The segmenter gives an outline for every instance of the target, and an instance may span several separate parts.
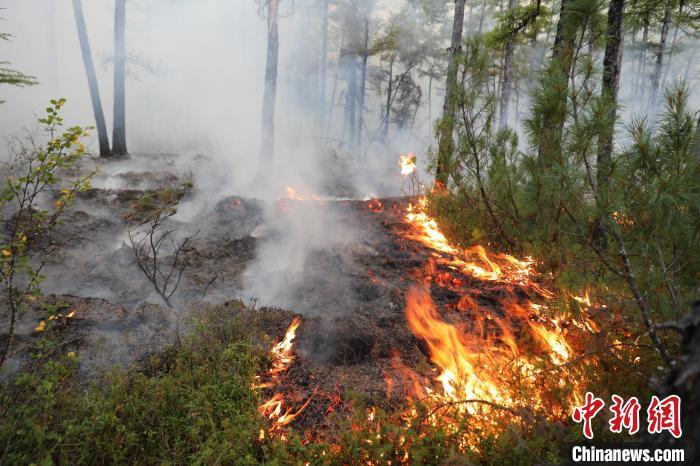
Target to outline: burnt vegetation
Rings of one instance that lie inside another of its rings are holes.
[[[0,38],[11,59],[0,58],[1,114],[8,114],[0,160],[0,464],[554,464],[570,460],[567,444],[583,442],[582,428],[572,415],[589,391],[609,403],[613,395],[641,400],[641,432],[645,431],[645,409],[651,396],[681,396],[683,437],[668,433],[627,435],[610,431],[608,406],[592,421],[596,441],[642,441],[684,449],[688,465],[698,463],[698,378],[700,374],[700,117],[697,91],[700,2],[692,0],[249,0],[243,6],[114,0],[107,13],[75,0],[68,19],[45,0],[9,9]],[[48,87],[71,98],[52,100],[35,129],[19,131],[30,100]],[[13,14],[44,15],[49,27],[38,33]],[[49,52],[42,59],[15,38],[25,36]],[[216,77],[202,63],[220,65]]]

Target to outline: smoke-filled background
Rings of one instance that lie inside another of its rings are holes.
[[[275,169],[288,185],[296,182],[319,183],[319,141],[337,143],[348,158],[362,154],[363,164],[379,164],[395,160],[399,152],[416,152],[421,160],[432,141],[433,124],[442,112],[444,55],[452,22],[451,2],[393,0],[328,2],[325,102],[319,102],[324,0],[299,0],[280,4],[280,54],[277,84]],[[267,44],[266,11],[257,1],[154,1],[133,0],[127,1],[127,136],[131,153],[199,153],[209,156],[224,169],[212,171],[221,178],[211,182],[221,189],[243,190],[255,172],[260,147],[262,102]],[[22,126],[32,127],[50,98],[66,97],[65,119],[74,124],[94,123],[70,0],[25,0],[2,2],[3,31],[12,35],[11,42],[2,42],[2,59],[11,62],[13,67],[38,78],[40,86],[28,88],[3,87],[0,120],[4,137],[16,133]],[[652,72],[653,50],[659,31],[628,30],[623,62],[620,102],[624,112],[623,122],[636,112],[649,113],[643,89]],[[108,129],[112,112],[113,0],[90,0],[83,3]],[[368,21],[368,58],[362,147],[349,140],[346,106],[349,89],[346,56],[363,48],[364,20]],[[536,45],[518,48],[520,63],[514,72],[521,77],[512,103],[511,124],[520,131],[519,122],[527,116],[531,79],[549,52],[555,24],[549,24]],[[670,25],[661,88],[685,77],[692,85],[697,75],[695,66],[696,42],[685,25]],[[506,6],[504,2],[467,2],[465,36],[489,31]],[[383,128],[383,108],[388,90],[385,75],[391,66],[396,84],[410,77],[412,89],[405,88],[406,102],[400,102],[402,90],[395,96],[388,131]],[[354,180],[366,195],[380,188],[377,179],[366,185],[369,169]],[[391,60],[389,47],[380,48],[391,30],[395,32],[396,60]],[[324,106],[325,130],[318,134],[319,107]],[[406,115],[401,115],[397,105],[407,105]],[[595,56],[602,62],[602,49]],[[550,6],[556,14],[557,3]],[[645,33],[647,45],[640,40]]]
[[[248,191],[257,168],[261,134],[261,114],[266,56],[267,31],[264,12],[255,1],[130,1],[127,6],[127,134],[129,149],[132,153],[204,154],[216,167],[207,172],[206,184],[226,193]],[[13,35],[12,41],[2,44],[3,58],[24,73],[37,77],[40,85],[29,88],[2,88],[2,97],[6,102],[0,112],[3,136],[14,134],[24,127],[32,128],[50,99],[62,97],[67,99],[64,118],[72,124],[92,125],[94,121],[70,0],[31,0],[19,2],[3,2],[3,31]],[[285,185],[305,186],[314,190],[319,189],[318,135],[315,131],[317,77],[314,83],[312,73],[318,71],[320,26],[318,7],[308,0],[282,3],[280,13],[280,52],[276,110],[275,164],[277,191],[259,190],[257,194],[286,195]],[[83,6],[108,128],[112,127],[113,1],[92,0],[83,2]],[[400,150],[420,152],[429,133],[427,121],[420,125],[420,143],[397,143],[378,163],[395,162]],[[342,110],[335,109],[327,139],[342,140]],[[330,42],[328,52],[328,95],[332,90],[335,68],[332,61],[339,45]],[[336,106],[340,107],[345,96],[341,77],[336,84]],[[369,120],[380,101],[368,90]],[[365,191],[372,191],[363,179],[358,182]],[[373,181],[375,191],[382,183]],[[96,143],[89,147],[96,152]]]
[[[135,160],[103,168],[108,176],[135,170],[153,171],[178,169],[191,174],[195,187],[192,195],[182,202],[177,220],[190,223],[230,194],[273,200],[285,197],[304,199],[354,198],[358,199],[403,194],[397,163],[399,153],[415,152],[423,178],[427,180],[428,149],[435,144],[433,128],[442,111],[447,53],[453,18],[453,2],[422,0],[281,0],[279,16],[280,39],[274,141],[274,162],[262,169],[266,176],[261,183],[261,143],[263,136],[262,111],[268,38],[266,5],[252,0],[152,1],[128,0],[126,23],[126,130],[128,147]],[[71,0],[27,0],[2,2],[3,31],[12,35],[11,41],[0,44],[3,60],[39,81],[39,85],[25,88],[3,87],[0,114],[3,136],[17,135],[25,128],[32,129],[50,98],[67,98],[64,117],[69,124],[92,125],[94,121]],[[302,274],[309,251],[321,249],[337,250],[361,236],[329,209],[313,210],[291,218],[281,215],[274,205],[266,206],[260,225],[251,233],[260,240],[255,261],[249,266],[243,288],[246,294],[276,304],[293,306],[288,288],[294,274]],[[645,25],[629,24],[625,47],[619,101],[622,127],[636,114],[653,117],[658,110],[648,106],[648,91],[660,32]],[[537,30],[537,40],[517,44],[508,122],[520,135],[520,147],[526,151],[529,145],[521,123],[530,115],[530,100],[538,74],[550,54],[557,24],[553,19]],[[82,2],[108,130],[111,126],[113,101],[114,1],[88,0]],[[696,42],[682,24],[672,24],[668,31],[661,89],[682,77],[694,86]],[[508,2],[467,1],[465,38],[492,31]],[[105,188],[128,188],[130,182],[104,175],[95,184]],[[594,67],[602,64],[603,46],[593,51]],[[544,2],[556,17],[559,2]],[[117,250],[125,239],[122,234],[112,244]],[[95,140],[89,150],[97,152]]]

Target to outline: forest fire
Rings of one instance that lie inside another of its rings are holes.
[[[409,205],[405,218],[411,228],[403,237],[420,243],[433,253],[423,273],[424,283],[415,285],[407,292],[405,312],[408,324],[414,335],[426,343],[431,362],[441,371],[436,379],[441,388],[424,387],[420,400],[438,411],[481,416],[475,421],[483,428],[493,423],[499,412],[512,410],[525,406],[534,410],[552,407],[539,378],[543,367],[559,368],[571,360],[574,353],[567,332],[562,329],[557,320],[545,317],[546,306],[532,301],[530,296],[546,300],[554,298],[554,294],[534,281],[538,278],[532,257],[520,260],[508,255],[490,253],[484,247],[478,246],[463,250],[451,245],[434,220],[426,212],[426,198],[421,198],[417,205]],[[496,309],[478,303],[478,294],[464,284],[475,280],[498,288]],[[431,284],[458,294],[457,304],[447,305],[442,313],[431,295]],[[563,371],[557,386],[571,388],[569,400],[579,400],[578,383]],[[450,423],[449,416],[433,417],[432,422]],[[587,295],[580,303],[591,303]]]
[[[287,199],[298,201],[306,201],[310,200],[322,202],[324,200],[312,192],[308,188],[303,186],[299,189],[296,189],[289,186],[286,187]]]
[[[404,155],[400,155],[399,164],[401,168],[401,175],[406,176],[413,174],[416,168],[416,156],[412,153]]]
[[[296,331],[302,321],[299,317],[295,317],[285,333],[285,337],[278,343],[274,345],[270,352],[272,359],[272,363],[270,368],[263,377],[267,380],[260,382],[261,376],[256,377],[259,382],[254,385],[254,388],[260,389],[265,388],[275,388],[280,384],[279,376],[286,372],[294,361],[293,346],[293,341],[296,336]],[[284,395],[278,392],[270,399],[258,407],[260,413],[270,419],[272,424],[269,432],[273,432],[290,423],[304,410],[311,400],[310,397],[297,411],[290,407],[284,410]]]

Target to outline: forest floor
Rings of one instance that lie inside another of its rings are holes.
[[[55,236],[61,245],[45,271],[46,279],[42,286],[48,301],[60,306],[50,332],[42,331],[45,312],[38,309],[22,314],[11,367],[30,364],[37,340],[50,334],[56,354],[76,353],[80,358],[80,378],[85,382],[116,366],[126,367],[165,350],[176,342],[176,332],[186,333],[199,315],[230,317],[225,308],[237,310],[236,318],[266,335],[259,343],[269,348],[272,340],[280,340],[295,315],[303,318],[294,342],[296,360],[272,390],[284,393],[286,406],[296,410],[305,407],[293,425],[303,433],[334,428],[329,413],[351,413],[345,395],[355,391],[378,407],[392,412],[403,406],[417,383],[427,387],[438,373],[429,363],[426,345],[412,334],[405,315],[406,291],[416,284],[434,251],[407,237],[411,226],[404,220],[410,198],[359,200],[280,198],[269,202],[233,196],[203,203],[198,185],[184,194],[172,224],[179,237],[196,235],[182,252],[186,268],[171,309],[164,305],[135,263],[128,237],[127,217],[147,195],[157,198],[191,180],[191,168],[183,160],[169,155],[135,164],[147,167],[139,172],[123,170],[125,162],[104,163],[90,190],[82,194],[69,209]],[[462,275],[459,288],[472,289],[479,305],[497,315],[504,290],[498,283]],[[443,284],[433,283],[431,293],[449,323],[470,318],[466,313],[450,313],[462,296]],[[228,304],[244,298],[244,306]]]
[[[296,313],[304,317],[295,342],[298,358],[289,375],[293,397],[304,399],[314,393],[315,400],[300,421],[310,426],[323,421],[324,414],[339,409],[341,397],[351,389],[382,400],[385,406],[403,402],[406,391],[398,387],[387,397],[385,378],[406,364],[413,368],[424,358],[404,319],[404,292],[413,282],[412,272],[422,267],[430,253],[398,237],[408,199],[387,199],[378,204],[359,200],[296,200],[284,198],[269,202],[230,196],[203,207],[197,185],[182,198],[172,226],[180,237],[196,234],[182,253],[186,266],[183,279],[172,301],[177,311],[164,305],[135,263],[127,232],[127,215],[147,195],[156,196],[190,181],[193,172],[184,158],[169,156],[135,156],[127,163],[119,161],[100,163],[100,171],[87,191],[71,205],[54,235],[60,246],[45,269],[42,287],[47,302],[58,306],[57,318],[51,322],[51,333],[43,330],[47,314],[38,307],[21,315],[9,373],[30,362],[37,339],[51,335],[57,355],[72,351],[80,356],[80,376],[85,381],[116,366],[126,367],[175,344],[177,319],[184,334],[194,317],[243,296],[252,314],[239,316],[264,330],[273,339],[280,338]],[[251,274],[258,253],[283,244],[282,249],[296,249],[296,244],[285,244],[285,235],[299,237],[297,218],[352,232],[335,241],[305,242],[300,267],[283,266]],[[268,280],[275,283],[269,290],[273,300],[287,310],[263,306],[271,297],[252,294],[265,292]],[[84,173],[94,168],[90,162],[79,169]],[[144,167],[140,172],[126,169],[134,166]]]

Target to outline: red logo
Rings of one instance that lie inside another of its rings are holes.
[[[661,400],[656,396],[652,397],[647,409],[647,431],[651,434],[657,434],[667,431],[677,438],[682,437],[681,418],[681,398],[676,395],[671,395]],[[636,397],[631,397],[626,401],[620,396],[613,394],[610,409],[612,416],[608,422],[610,431],[614,433],[621,433],[625,428],[631,436],[640,430],[640,415],[641,405]],[[577,424],[583,422],[583,435],[588,439],[593,439],[592,419],[606,406],[603,400],[594,396],[591,392],[587,392],[583,406],[575,407],[572,417]]]
[[[610,431],[616,433],[621,433],[623,428],[627,429],[631,436],[639,431],[639,414],[641,407],[640,403],[636,397],[632,397],[623,403],[624,399],[617,395],[612,395],[613,404],[609,407],[614,416],[609,421]]]
[[[574,409],[573,416],[573,420],[577,423],[583,422],[583,432],[585,437],[589,439],[593,439],[592,420],[600,410],[604,407],[605,403],[602,399],[595,397],[591,392],[587,392],[585,398],[585,402],[583,406],[577,407]]]
[[[653,396],[650,404],[647,410],[648,422],[648,432],[652,434],[659,433],[666,430],[672,434],[676,438],[681,438],[682,432],[680,418],[681,400],[679,396],[675,395],[671,395],[661,400],[656,396]]]

